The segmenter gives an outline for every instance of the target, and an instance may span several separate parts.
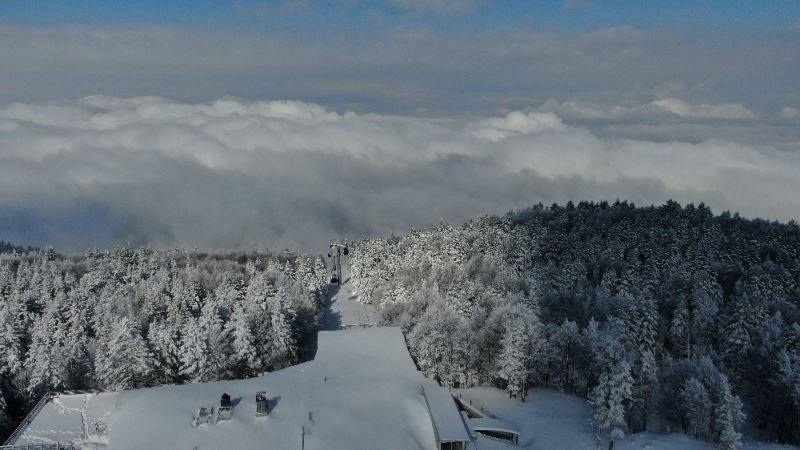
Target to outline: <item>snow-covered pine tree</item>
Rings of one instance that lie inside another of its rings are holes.
[[[232,337],[233,357],[235,361],[235,369],[238,377],[245,377],[255,375],[262,368],[262,362],[255,344],[256,339],[252,330],[248,313],[244,302],[238,302],[234,307],[230,322],[230,326],[232,331]]]
[[[640,427],[634,427],[634,431],[638,430],[647,431],[647,424],[653,408],[655,390],[658,388],[658,369],[655,357],[652,351],[646,350],[639,355],[639,360],[634,371],[634,384],[632,394],[632,402],[631,415],[637,414]]]
[[[32,331],[31,342],[25,363],[27,374],[27,392],[33,396],[38,396],[49,390],[62,390],[68,387],[69,377],[67,356],[64,348],[65,340],[65,332],[58,305],[51,301],[45,308],[41,318],[36,322]]]
[[[148,340],[154,354],[154,358],[157,362],[157,367],[154,369],[163,377],[159,381],[169,384],[177,382],[179,379],[181,367],[181,347],[180,330],[167,321],[158,320],[150,324],[148,336]]]
[[[0,351],[0,376],[13,376],[22,368],[23,354],[22,340],[23,336],[18,331],[15,322],[13,307],[10,300],[0,303]]]
[[[597,432],[596,436],[598,449],[600,448],[605,431],[610,430],[609,439],[609,450],[613,449],[615,441],[625,436],[624,428],[626,423],[625,413],[626,405],[631,399],[633,382],[630,371],[630,365],[626,360],[613,364],[609,370],[602,372],[596,387],[592,390],[589,401],[595,407],[594,422]]]
[[[218,380],[227,376],[231,368],[232,339],[230,327],[225,323],[220,315],[222,308],[214,295],[207,297],[200,317],[200,325],[201,333],[205,338],[207,345],[207,353],[206,360],[208,373],[214,380]]]
[[[146,385],[150,380],[154,361],[136,323],[125,316],[112,322],[106,336],[106,341],[99,344],[95,358],[95,372],[102,388],[118,390],[138,387]]]
[[[681,406],[684,412],[685,431],[696,438],[702,438],[708,434],[710,423],[712,407],[711,399],[704,385],[696,378],[692,377],[684,382],[679,392],[678,397],[681,403]]]
[[[181,363],[180,374],[184,376],[192,382],[205,381],[209,379],[208,346],[203,329],[198,318],[188,318],[185,323],[182,334],[183,337],[180,348],[180,355]]]
[[[530,343],[522,320],[515,320],[511,319],[507,326],[501,342],[501,351],[497,361],[498,367],[498,375],[507,382],[507,389],[509,397],[524,396],[527,385],[530,361],[531,357],[530,352]]]
[[[746,417],[742,410],[742,403],[738,396],[732,393],[728,379],[724,374],[720,374],[717,396],[718,402],[715,406],[715,414],[714,421],[720,450],[738,450],[741,446],[741,433],[738,431]]]
[[[297,356],[297,342],[293,325],[295,313],[289,306],[279,300],[272,303],[271,320],[272,342],[273,346],[271,356],[271,364],[277,368],[282,368],[294,363]]]

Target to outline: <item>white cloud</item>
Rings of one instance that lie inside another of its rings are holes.
[[[723,103],[721,104],[690,104],[682,100],[674,98],[666,98],[650,103],[654,107],[659,108],[683,118],[696,119],[728,119],[733,120],[752,119],[756,117],[755,113],[744,106],[740,104]]]
[[[584,120],[655,119],[662,120],[668,115],[690,120],[704,120],[708,119],[721,120],[745,120],[754,119],[758,116],[746,107],[740,104],[725,103],[711,104],[696,104],[675,98],[665,98],[642,104],[632,104],[622,105],[570,100],[561,101],[551,98],[534,110],[553,112],[566,118]]]
[[[783,119],[792,120],[800,119],[800,110],[793,107],[785,106],[778,112],[778,116]]]
[[[800,190],[800,154],[777,150],[764,141],[755,146],[715,139],[699,139],[695,142],[654,142],[631,138],[605,138],[589,130],[564,124],[555,113],[514,111],[500,117],[432,119],[334,112],[313,103],[293,101],[247,101],[231,98],[193,105],[156,97],[122,98],[95,96],[73,101],[11,104],[0,108],[0,236],[23,243],[52,244],[71,247],[117,244],[127,242],[228,248],[256,241],[314,251],[333,235],[362,236],[446,219],[455,221],[488,212],[501,212],[539,202],[625,198],[640,203],[660,203],[668,198],[739,210],[747,215],[784,219],[796,218],[800,203],[794,193]]]
[[[474,136],[494,142],[502,140],[515,135],[525,135],[533,133],[539,133],[546,130],[562,130],[566,128],[559,118],[554,113],[532,113],[526,114],[518,111],[514,111],[501,118],[492,118],[481,121],[475,129],[471,131]]]

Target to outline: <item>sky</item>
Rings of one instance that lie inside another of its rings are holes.
[[[53,245],[68,251],[125,244],[214,248],[261,246],[317,251],[329,238],[379,236],[441,221],[459,222],[483,213],[498,213],[539,203],[626,199],[642,206],[671,200],[709,204],[714,211],[733,210],[745,216],[786,221],[800,218],[800,35],[800,1],[655,1],[579,0],[530,2],[475,0],[104,1],[0,0],[0,239],[27,245]]]

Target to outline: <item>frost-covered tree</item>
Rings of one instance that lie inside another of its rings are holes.
[[[601,444],[604,433],[609,431],[609,450],[613,449],[615,441],[624,437],[626,421],[625,415],[626,405],[631,399],[633,382],[630,371],[630,365],[624,360],[611,366],[610,370],[603,372],[596,387],[592,391],[589,402],[595,407],[594,422],[597,432],[597,443],[599,449]]]
[[[738,396],[734,395],[731,391],[729,382],[725,375],[721,375],[720,381],[717,394],[718,402],[715,408],[715,414],[714,421],[718,436],[719,449],[724,450],[736,450],[741,448],[741,434],[739,430],[746,417],[742,410],[742,403]]]
[[[209,366],[208,356],[209,354],[208,345],[204,331],[199,319],[195,318],[189,318],[185,324],[182,333],[183,339],[180,348],[180,357],[181,363],[180,374],[193,382],[205,381],[211,379],[211,370]]]
[[[255,374],[262,368],[262,361],[256,346],[256,338],[251,328],[249,315],[243,302],[239,302],[234,307],[230,322],[232,338],[233,357],[235,361],[236,372],[240,376],[250,376]]]
[[[111,323],[110,328],[105,334],[106,340],[98,347],[95,362],[95,371],[101,386],[111,390],[139,387],[147,384],[153,369],[153,358],[136,324],[126,316]]]
[[[527,382],[531,357],[530,350],[530,345],[524,324],[519,320],[510,322],[506,327],[506,331],[501,342],[501,352],[498,358],[498,375],[506,381],[509,397],[514,397],[521,396],[524,400],[524,394],[527,389]]]
[[[272,365],[278,368],[286,367],[294,362],[297,356],[297,342],[292,324],[295,314],[292,308],[280,301],[275,301],[271,313],[272,351],[270,356]]]
[[[703,438],[709,431],[712,407],[711,399],[704,385],[696,378],[692,377],[684,382],[678,395],[684,411],[684,425],[687,432],[697,438]]]
[[[155,371],[159,373],[163,378],[163,383],[173,383],[179,380],[181,365],[181,330],[169,322],[160,320],[151,323],[149,328],[148,339],[156,364]]]

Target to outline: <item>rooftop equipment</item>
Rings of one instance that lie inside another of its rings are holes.
[[[230,420],[232,413],[232,405],[230,396],[225,392],[221,397],[219,411],[218,409],[217,421],[222,420]]]
[[[201,407],[198,411],[195,417],[194,422],[194,426],[196,427],[202,424],[209,423],[211,417],[213,413],[213,407]]]
[[[269,414],[268,400],[266,396],[266,392],[262,391],[258,391],[256,395],[256,416],[264,416]]]

